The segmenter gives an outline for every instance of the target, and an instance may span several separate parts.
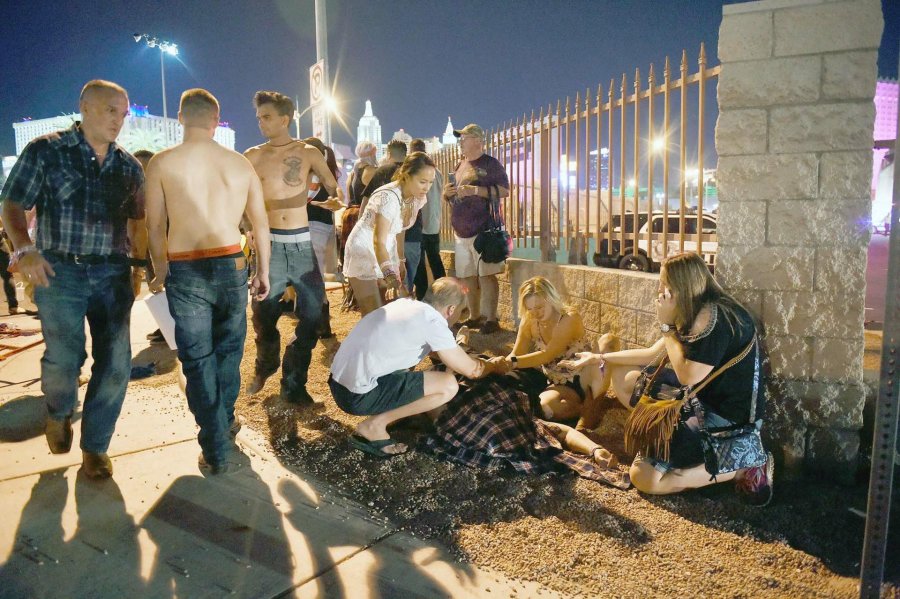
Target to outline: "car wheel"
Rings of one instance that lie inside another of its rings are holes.
[[[622,258],[619,264],[619,269],[648,272],[650,271],[650,263],[647,257],[646,257],[641,254],[628,254]]]

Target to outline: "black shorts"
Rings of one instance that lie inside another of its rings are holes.
[[[363,416],[380,414],[406,405],[424,397],[424,372],[401,370],[379,377],[375,388],[364,394],[353,393],[329,376],[328,383],[336,403],[342,410],[352,415]]]

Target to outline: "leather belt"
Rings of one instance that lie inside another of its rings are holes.
[[[123,254],[98,255],[94,254],[76,254],[61,252],[54,250],[42,250],[42,254],[54,257],[60,260],[71,262],[81,265],[118,264],[124,264],[129,263],[129,257]]]

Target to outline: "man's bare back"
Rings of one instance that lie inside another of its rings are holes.
[[[249,162],[239,154],[223,147],[210,139],[181,144],[154,156],[155,169],[163,190],[168,221],[168,250],[169,254],[231,246],[240,243],[241,235],[239,228],[241,218],[252,196],[261,194],[258,180]]]
[[[253,166],[261,182],[270,227],[280,229],[294,229],[308,226],[308,216],[306,208],[308,201],[308,181],[311,169],[322,177],[322,169],[329,174],[324,158],[319,150],[298,140],[277,147],[266,143],[248,149],[244,154]]]

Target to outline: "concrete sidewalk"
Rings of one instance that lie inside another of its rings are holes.
[[[237,437],[244,467],[226,476],[203,478],[197,465],[199,451],[193,419],[177,386],[155,389],[130,385],[110,450],[115,472],[113,479],[96,483],[80,474],[79,421],[76,413],[73,451],[64,455],[50,455],[43,434],[44,404],[40,395],[39,368],[42,344],[0,362],[0,560],[0,596],[5,597],[375,597],[552,597],[556,594],[535,584],[510,580],[498,573],[457,562],[441,547],[416,539],[306,473],[286,470],[272,453],[266,440],[246,427]],[[147,347],[145,335],[156,327],[142,301],[135,304],[132,325],[133,356]],[[39,321],[18,315],[0,320],[22,328],[39,328]],[[37,340],[20,337],[15,343]]]

